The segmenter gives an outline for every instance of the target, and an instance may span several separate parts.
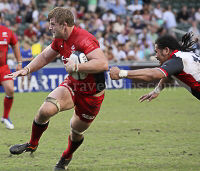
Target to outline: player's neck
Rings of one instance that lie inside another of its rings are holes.
[[[64,35],[65,38],[63,39],[67,40],[71,34],[74,28],[74,26],[70,27],[67,27],[67,31],[65,37]]]

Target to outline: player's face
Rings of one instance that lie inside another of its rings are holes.
[[[163,50],[159,49],[158,48],[157,44],[155,44],[155,46],[154,50],[156,54],[156,58],[159,62],[160,66],[161,65],[165,62],[166,62],[169,57],[169,55],[170,54],[166,53],[166,49],[161,49]]]
[[[63,26],[64,27],[63,25],[59,25],[55,20],[55,18],[51,18],[50,21],[49,29],[52,31],[53,37],[54,38],[63,38],[64,32]]]

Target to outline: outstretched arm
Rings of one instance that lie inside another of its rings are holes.
[[[27,75],[29,73],[35,72],[36,71],[40,69],[52,61],[58,54],[58,52],[54,51],[50,46],[50,45],[44,49],[39,55],[24,68],[16,72],[12,72],[14,73],[8,75],[8,77],[12,77],[13,78],[15,77]]]
[[[157,97],[162,89],[164,89],[166,83],[168,83],[172,81],[170,78],[164,76],[166,75],[157,68],[148,69],[130,70],[121,70],[117,67],[112,67],[110,70],[110,75],[111,79],[117,80],[121,78],[138,79],[136,80],[150,81],[158,79],[161,79],[157,87],[151,92],[147,94],[142,96],[139,98],[140,102],[144,102],[142,101],[147,100],[150,102],[153,99]]]
[[[116,80],[120,79],[121,78],[137,79],[138,80],[150,81],[158,79],[164,78],[165,76],[161,71],[156,68],[148,69],[150,68],[145,69],[131,70],[121,70],[117,67],[112,67],[110,70],[110,75],[111,79]]]
[[[40,69],[54,60],[59,53],[55,51],[51,48],[51,45],[48,46],[36,57],[26,66],[30,68],[30,71],[31,73],[36,71]]]

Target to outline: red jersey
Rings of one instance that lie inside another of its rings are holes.
[[[74,28],[72,32],[67,40],[65,40],[61,38],[55,38],[51,44],[51,48],[55,51],[59,52],[63,59],[64,58],[69,58],[70,55],[75,51],[80,51],[87,55],[88,54],[94,50],[98,48],[100,48],[100,46],[98,42],[94,36],[87,31],[83,29],[74,27]],[[88,74],[88,76],[83,80],[76,80],[72,77],[70,76],[67,78],[71,81],[66,83],[75,91],[79,91],[81,93],[91,95],[98,93],[105,89],[105,83],[104,72],[100,73],[94,74]]]
[[[15,37],[13,32],[11,30],[4,26],[0,25],[0,66],[3,66],[7,64],[7,57],[8,47],[9,43],[10,45],[14,45],[18,42],[17,41],[16,37]]]

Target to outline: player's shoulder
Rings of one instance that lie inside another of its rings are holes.
[[[1,32],[5,32],[12,33],[12,30],[5,26],[1,25]]]
[[[81,28],[75,27],[73,28],[75,29],[74,36],[76,36],[76,37],[81,39],[85,38],[89,38],[90,37],[95,38],[93,35],[86,30]]]
[[[76,34],[86,33],[87,31],[86,30],[79,27],[74,26],[74,30]]]
[[[191,56],[195,53],[191,52],[178,51],[174,53],[172,57],[175,58],[180,58],[185,59],[186,57],[186,59],[191,57]]]

